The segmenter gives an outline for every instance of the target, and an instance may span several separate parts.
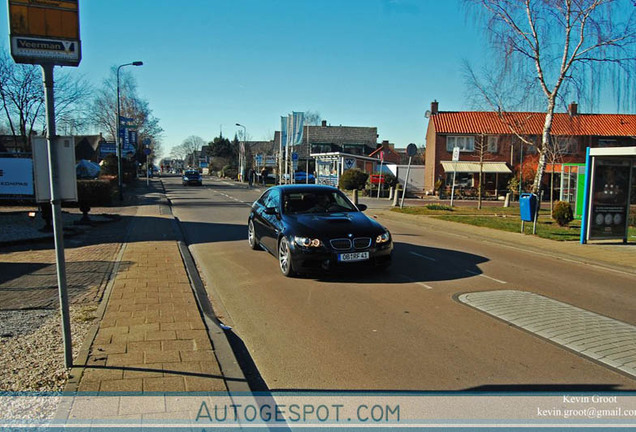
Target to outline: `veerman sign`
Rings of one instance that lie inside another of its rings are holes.
[[[9,8],[11,48],[11,54],[16,62],[23,63],[39,64],[48,62],[59,65],[76,66],[81,62],[81,47],[79,31],[79,21],[78,0],[8,0]]]

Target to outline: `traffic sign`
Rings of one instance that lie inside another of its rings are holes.
[[[456,147],[453,148],[452,161],[455,162],[459,161],[460,149],[460,148],[456,146]]]
[[[414,144],[412,143],[408,145],[406,149],[407,155],[410,157],[415,156],[417,153],[417,146]]]
[[[145,149],[144,147],[144,151],[143,149],[145,155],[149,155],[153,152],[152,151],[150,148],[146,147]]]
[[[298,159],[298,153],[294,152],[293,154],[292,152],[292,159],[293,161],[297,161]]]

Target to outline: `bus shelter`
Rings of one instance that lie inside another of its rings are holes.
[[[626,244],[628,237],[630,206],[634,190],[636,159],[636,147],[615,147],[611,148],[587,148],[585,194],[580,240],[583,245],[590,240],[621,239]]]
[[[336,152],[330,152],[328,153],[312,153],[310,156],[316,159],[316,183],[325,185],[338,186],[340,177],[345,170],[357,168],[369,174],[379,171],[379,167],[381,162],[379,159],[365,156]]]

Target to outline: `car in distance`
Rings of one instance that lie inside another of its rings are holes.
[[[303,171],[296,171],[294,175],[295,184],[296,183],[309,183],[311,184],[315,183],[315,176],[309,172],[309,176],[307,176],[307,173]]]
[[[183,186],[190,185],[195,185],[202,186],[202,178],[200,173],[196,170],[186,170],[183,175],[182,178],[182,182]]]
[[[322,185],[297,185],[278,185],[267,190],[253,203],[248,220],[248,241],[252,249],[262,248],[278,258],[279,267],[284,276],[345,267],[358,264],[369,264],[381,269],[387,268],[391,264],[393,244],[391,235],[387,229],[364,214],[366,206],[353,204],[341,191],[334,187]]]

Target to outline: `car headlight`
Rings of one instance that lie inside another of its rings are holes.
[[[391,234],[387,231],[382,234],[376,237],[376,244],[380,244],[388,242],[391,238],[390,235]]]
[[[322,242],[318,239],[314,239],[307,237],[294,236],[294,242],[298,245],[302,247],[320,247]]]

